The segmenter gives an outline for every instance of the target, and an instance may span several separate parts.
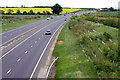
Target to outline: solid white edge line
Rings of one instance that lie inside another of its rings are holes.
[[[0,57],[0,59],[1,59],[11,52],[13,50],[19,46],[30,38],[39,32],[43,29],[56,22],[58,22],[56,21],[52,23],[51,23],[48,25],[42,28],[38,31],[33,34],[24,40],[13,48]]]
[[[4,45],[9,42],[17,38],[18,37],[23,35],[28,32],[33,30],[39,26],[41,25],[37,25],[33,28],[32,29],[28,29],[30,30],[23,32],[25,33],[20,34],[13,38],[1,44],[0,45],[0,46]],[[1,36],[3,34],[2,32]],[[44,24],[40,24],[42,25]],[[56,21],[55,20],[55,22],[56,22]],[[28,23],[28,25],[29,25],[29,24]],[[20,29],[20,31],[21,31],[21,30]],[[43,35],[42,34],[42,36],[43,36]],[[6,37],[5,36],[5,38],[6,38]]]
[[[61,26],[65,24],[65,22],[62,24],[61,24],[51,37],[45,47],[43,51],[36,64],[32,72],[29,80],[31,80],[36,70],[38,65],[41,60],[41,59],[45,52],[48,46],[55,34],[59,29]]]
[[[9,42],[19,37],[20,36],[21,36],[30,31],[31,31],[40,26],[43,25],[42,23],[41,25],[37,25],[33,28],[26,31],[24,33],[20,34],[13,38],[1,44],[0,46],[4,45]],[[20,29],[19,31],[21,31]],[[28,23],[28,25],[29,25],[29,24]],[[6,38],[6,37],[5,36],[5,38]]]
[[[9,42],[19,37],[20,36],[21,36],[28,32],[33,30],[39,26],[35,26],[35,27],[27,31],[26,31],[23,33],[19,35],[18,35],[15,37],[1,44],[0,46],[4,45]],[[42,23],[41,25],[43,25]]]

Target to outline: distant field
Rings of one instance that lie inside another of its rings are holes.
[[[116,12],[100,12],[103,14],[113,14],[118,15],[118,14],[117,10]]]
[[[12,13],[16,13],[17,10],[19,10],[23,13],[25,11],[30,12],[28,11],[33,10],[36,14],[38,12],[43,13],[43,11],[50,11],[48,12],[52,13],[52,9],[50,8],[0,8],[0,10],[6,11],[5,12],[6,14],[8,10],[11,9],[15,12]],[[63,8],[63,10],[61,14],[74,12],[80,10],[84,10],[82,9],[71,9]]]

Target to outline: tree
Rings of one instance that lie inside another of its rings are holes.
[[[28,13],[28,14],[32,15],[36,14],[32,11],[34,10],[30,10]]]
[[[47,12],[43,11],[43,15],[46,15],[46,13]]]
[[[11,9],[6,10],[9,12],[6,14],[12,14],[12,12],[15,12]]]
[[[5,14],[5,11],[1,10],[0,9],[0,14]]]
[[[109,8],[110,11],[114,11],[114,8],[112,7]]]
[[[17,10],[16,14],[20,15],[21,14],[20,10]]]
[[[39,15],[42,13],[38,12],[36,13]]]
[[[62,13],[62,8],[59,4],[56,4],[52,7],[50,8],[53,10],[52,13],[55,14],[59,15],[60,13],[61,11]]]
[[[29,14],[25,11],[24,10],[23,15],[26,15]]]
[[[52,14],[48,11],[46,11],[46,14],[48,15]]]

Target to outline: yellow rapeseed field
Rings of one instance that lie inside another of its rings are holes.
[[[36,14],[38,12],[43,13],[43,11],[50,11],[48,12],[52,13],[52,9],[50,8],[0,8],[0,10],[6,11],[4,12],[7,13],[9,9],[13,10],[13,13],[16,13],[17,10],[21,10],[19,11],[23,13],[25,11],[30,12],[28,11],[33,10]],[[76,11],[81,10],[83,9],[71,9],[63,8],[63,12],[62,10],[61,14],[70,13]]]

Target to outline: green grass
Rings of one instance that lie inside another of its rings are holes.
[[[118,15],[118,12],[116,11],[112,12],[99,12],[102,14],[111,14]]]
[[[85,55],[82,51],[82,50],[77,43],[77,36],[75,36],[69,29],[68,31],[67,24],[62,31],[58,39],[58,41],[60,40],[64,41],[64,44],[58,45],[56,45],[55,50],[53,55],[56,56],[60,57],[59,58],[59,60],[58,60],[56,65],[57,69],[56,74],[56,78],[93,78],[97,77],[96,71],[92,64],[91,63],[85,56]]]
[[[32,23],[45,19],[48,17],[49,17],[51,16],[40,16],[40,18],[38,17],[39,18],[35,18],[34,19],[35,15],[4,15],[6,16],[10,17],[9,16],[13,18],[3,19],[2,20],[3,24],[4,25],[0,26],[0,31],[1,29],[0,33],[8,31],[16,28],[19,27]],[[30,18],[32,19],[24,19],[26,18]],[[54,17],[53,14],[51,17]],[[11,21],[9,24],[10,19]],[[1,15],[1,17],[2,17],[2,16]],[[32,17],[33,17],[34,18],[32,18]]]
[[[118,45],[118,29],[98,23],[90,22],[92,21],[87,21],[78,17],[74,17],[73,20],[70,21],[63,29],[58,39],[58,41],[60,40],[64,41],[64,44],[57,44],[55,47],[54,53],[53,56],[59,57],[59,60],[57,61],[56,68],[57,68],[56,73],[56,78],[94,78],[98,77],[107,78],[116,78],[120,77],[119,73],[120,67],[118,67],[120,58],[118,52],[119,54]],[[71,30],[68,30],[68,27],[71,27]],[[111,39],[112,41],[112,42],[109,40],[107,39]],[[104,45],[102,42],[102,41],[105,43]],[[92,31],[95,30],[96,32]],[[96,40],[99,39],[100,41]],[[78,20],[78,22],[75,21]]]

